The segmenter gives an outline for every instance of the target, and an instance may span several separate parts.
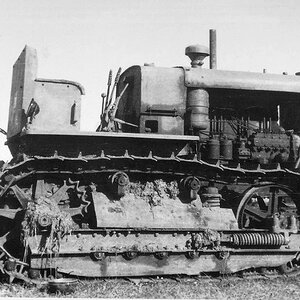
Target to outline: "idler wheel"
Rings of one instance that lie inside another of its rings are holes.
[[[237,217],[239,228],[247,228],[272,229],[273,232],[279,232],[283,229],[286,229],[297,232],[296,216],[296,212],[299,208],[299,204],[296,200],[297,193],[286,186],[268,183],[251,187],[244,193],[237,210]]]

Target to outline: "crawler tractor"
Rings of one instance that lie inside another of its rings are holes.
[[[206,46],[193,45],[186,48],[185,53],[191,60],[191,67],[162,68],[153,65],[133,66],[115,76],[110,72],[106,91],[102,95],[101,120],[97,129],[91,132],[80,131],[81,98],[85,89],[78,83],[65,80],[42,79],[37,77],[37,51],[27,45],[14,65],[7,134],[7,144],[13,157],[10,163],[2,166],[0,181],[0,270],[10,279],[27,277],[37,278],[51,274],[95,277],[152,276],[179,274],[195,275],[205,273],[229,274],[247,270],[266,272],[297,272],[300,246],[299,221],[300,197],[299,191],[300,167],[300,76],[294,75],[225,71],[216,69],[215,42],[215,31],[211,31],[210,52]],[[202,68],[203,60],[210,55],[211,69]]]

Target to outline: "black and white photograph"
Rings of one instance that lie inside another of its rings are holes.
[[[123,0],[0,0],[0,298],[173,299],[300,299],[300,2],[295,0]]]

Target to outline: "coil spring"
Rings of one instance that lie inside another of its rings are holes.
[[[231,241],[234,245],[239,246],[260,246],[264,245],[269,246],[280,246],[286,244],[286,241],[284,236],[280,234],[272,233],[238,233],[236,234],[232,234],[231,239]]]

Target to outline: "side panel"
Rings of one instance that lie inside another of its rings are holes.
[[[26,118],[25,114],[30,102],[33,97],[34,93],[34,79],[36,78],[37,66],[37,59],[36,50],[27,46],[26,45],[24,49],[15,63],[13,67],[12,83],[8,125],[7,134],[8,139],[20,133],[22,129],[26,123]]]
[[[139,124],[139,120],[141,103],[141,66],[134,66],[129,68],[121,74],[117,89],[117,94],[120,95],[128,82],[129,84],[122,97],[120,101],[118,106],[117,117],[127,122],[137,125]],[[123,131],[128,132],[136,132],[136,128],[128,125],[123,125]]]
[[[186,92],[184,82],[184,71],[180,68],[166,68],[146,67],[142,67],[141,71],[142,73],[142,78],[141,95],[142,99],[141,104],[141,109],[142,113],[146,112],[149,107],[155,110],[161,110],[168,111],[177,110],[178,114],[180,115],[184,114],[186,105]]]
[[[139,133],[151,133],[184,135],[184,118],[186,107],[186,88],[184,82],[184,71],[180,68],[164,68],[148,66],[141,67],[135,66],[125,71],[121,76],[118,87],[118,95],[128,82],[129,84],[119,104],[117,116],[124,121],[139,125]],[[125,132],[136,132],[136,128],[125,125],[122,130]]]
[[[81,95],[84,95],[84,89],[80,84],[72,81],[52,79],[37,79],[37,55],[35,49],[26,46],[14,65],[13,70],[11,94],[9,113],[9,119],[7,133],[7,139],[13,154],[19,146],[16,137],[29,131],[50,132],[60,131],[63,132],[78,132],[80,127]]]
[[[149,131],[153,133],[184,135],[184,117],[186,106],[186,89],[184,83],[184,74],[182,68],[166,68],[142,67],[142,74],[141,97],[141,111],[140,128],[141,132],[145,132]]]
[[[78,87],[67,82],[53,82],[38,79],[35,83],[34,101],[39,105],[39,112],[35,117],[32,124],[28,124],[27,129],[34,130],[53,132],[58,131],[79,131],[80,125],[81,92]]]

